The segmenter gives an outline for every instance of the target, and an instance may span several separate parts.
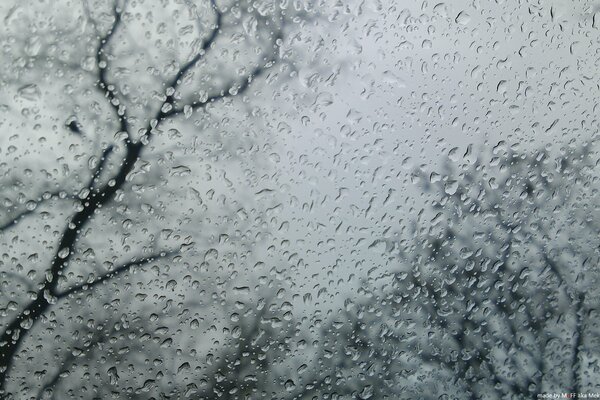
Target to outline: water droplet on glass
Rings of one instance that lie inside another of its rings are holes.
[[[68,248],[63,248],[59,250],[58,255],[59,258],[63,259],[67,258],[70,253],[70,249]]]

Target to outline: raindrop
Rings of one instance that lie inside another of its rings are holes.
[[[41,96],[41,92],[39,88],[36,84],[27,84],[29,85],[25,85],[18,89],[18,95],[24,99],[30,101],[34,101],[38,100]]]
[[[70,253],[70,249],[68,248],[63,248],[59,250],[58,255],[59,258],[64,259],[68,257]]]
[[[468,25],[471,20],[471,16],[464,11],[462,11],[456,16],[455,21],[455,22],[461,25]]]

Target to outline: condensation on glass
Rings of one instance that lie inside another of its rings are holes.
[[[589,398],[600,395],[600,246],[598,122],[600,31],[600,3],[591,0],[399,1],[260,0],[8,0],[0,3],[0,308],[0,399],[488,399]]]

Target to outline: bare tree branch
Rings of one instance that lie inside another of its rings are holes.
[[[75,359],[75,357],[72,353],[68,353],[62,363],[62,366],[59,368],[57,370],[50,380],[42,387],[37,396],[35,400],[41,400],[46,393],[50,390],[55,390],[53,389],[60,380],[62,374],[67,371]],[[55,397],[53,392],[51,399]]]
[[[16,225],[25,217],[31,214],[35,213],[35,210],[24,210],[18,214],[9,221],[1,225],[0,226],[0,232],[8,229]]]
[[[277,60],[277,42],[282,36],[280,31],[275,37],[273,41],[273,52],[271,56],[265,57],[266,59],[263,63],[255,68],[239,83],[237,88],[235,83],[231,84],[227,90],[223,90],[218,94],[213,95],[202,101],[195,101],[190,104],[188,104],[193,111],[204,107],[209,104],[219,100],[243,94],[250,87],[252,82],[267,71]],[[176,108],[174,107],[166,111],[162,111],[164,106],[167,104],[173,104],[165,102],[161,108],[157,119],[162,119],[176,116],[184,112],[184,108]]]
[[[11,228],[15,226],[20,222],[26,217],[30,215],[36,213],[37,207],[32,210],[24,210],[19,213],[13,217],[7,222],[0,225],[0,233]],[[42,197],[40,201],[37,202],[37,206],[45,202],[54,198],[59,197],[60,193],[58,192],[53,192],[47,197]]]
[[[110,155],[114,149],[114,145],[109,145],[102,153],[101,157],[93,173],[87,186],[91,191],[96,185],[105,165]]]
[[[222,26],[222,19],[223,15],[216,5],[215,0],[211,0],[211,4],[215,14],[215,23],[209,35],[203,42],[200,51],[190,60],[182,66],[167,86],[167,88],[176,89],[180,83],[184,75],[197,64],[211,47],[216,41]],[[165,103],[172,103],[174,98],[168,97]]]
[[[123,10],[114,5],[114,22],[106,34],[100,38],[95,57],[98,70],[98,83],[96,87],[105,95],[120,121],[120,128],[130,138],[126,143],[126,152],[117,171],[100,187],[81,201],[81,208],[73,214],[60,236],[50,265],[46,272],[46,280],[32,299],[3,329],[0,335],[0,394],[2,394],[15,356],[24,338],[31,327],[50,307],[56,297],[60,299],[75,293],[93,288],[107,280],[126,272],[133,266],[147,264],[161,257],[165,257],[177,252],[165,252],[126,263],[109,272],[92,282],[75,286],[57,295],[58,277],[68,265],[75,252],[77,243],[83,230],[99,209],[113,200],[115,194],[123,188],[153,133],[163,121],[182,112],[175,108],[166,109],[165,105],[174,101],[172,97],[165,100],[156,117],[148,121],[145,135],[135,142],[131,139],[126,112],[121,106],[115,86],[110,83],[107,76],[109,65],[106,50],[117,29],[122,23]],[[193,109],[201,108],[211,102],[245,92],[253,80],[265,72],[277,58],[278,39],[282,36],[280,31],[274,38],[273,56],[267,57],[264,64],[254,69],[237,88],[231,87],[228,91],[212,96],[204,102],[197,102],[190,105]],[[204,52],[209,49],[216,39],[221,21],[220,13],[212,0],[217,16],[217,27],[203,44]],[[174,78],[175,86],[179,85],[184,74],[197,63],[197,55],[182,67]],[[98,169],[92,175],[90,184],[94,188],[108,155],[113,151],[107,149]]]
[[[94,281],[81,284],[72,287],[63,292],[56,295],[59,300],[67,297],[70,295],[83,291],[92,290],[93,288],[107,280],[111,279],[128,271],[135,266],[142,266],[179,253],[178,249],[177,250],[165,251],[148,256],[134,258],[130,261],[115,268],[111,271],[99,277]]]
[[[114,21],[112,25],[104,36],[100,38],[95,57],[98,70],[98,79],[99,83],[96,88],[105,95],[108,100],[110,105],[115,112],[120,124],[120,130],[130,135],[125,109],[121,107],[121,102],[117,95],[117,90],[115,86],[108,81],[107,73],[109,68],[108,58],[106,56],[106,49],[111,39],[122,22],[122,14],[124,11],[125,3],[120,10],[115,2],[114,13]]]
[[[571,393],[579,393],[581,385],[580,379],[582,351],[584,335],[584,315],[585,294],[579,293],[574,312],[575,314],[575,323],[573,349],[571,372]]]

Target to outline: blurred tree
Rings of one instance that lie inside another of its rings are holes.
[[[598,201],[598,162],[594,143],[566,146],[558,156],[546,150],[529,153],[513,151],[506,143],[499,143],[487,159],[485,155],[476,160],[469,150],[462,159],[453,153],[442,174],[419,174],[433,198],[431,219],[415,231],[413,241],[402,244],[406,270],[396,275],[394,282],[395,301],[416,323],[411,349],[417,356],[410,365],[430,365],[434,368],[426,382],[451,382],[451,393],[467,393],[470,398],[530,398],[544,392],[582,392],[597,389],[597,370],[600,315],[598,286],[600,251],[598,244],[600,205]],[[438,395],[446,391],[441,384]]]
[[[152,298],[154,308],[162,302],[167,310],[184,296],[182,284],[191,292],[201,286],[194,274],[236,257],[241,269],[249,259],[239,242],[256,240],[244,231],[244,223],[261,223],[259,219],[250,222],[240,205],[223,194],[232,184],[225,171],[218,170],[218,161],[224,159],[222,146],[210,144],[209,138],[198,139],[197,131],[214,131],[211,114],[219,115],[227,128],[227,113],[234,109],[234,97],[244,103],[257,100],[262,93],[257,81],[275,82],[293,53],[283,43],[293,24],[302,24],[313,11],[305,4],[286,2],[208,0],[196,2],[83,1],[74,6],[71,2],[42,4],[27,10],[17,5],[10,10],[3,37],[4,55],[15,62],[1,74],[3,88],[18,91],[12,107],[24,107],[4,122],[6,128],[25,132],[33,119],[33,136],[24,133],[12,135],[8,153],[14,158],[0,163],[3,211],[0,222],[2,306],[0,313],[0,397],[25,396],[33,388],[25,366],[15,371],[20,363],[32,363],[34,351],[51,353],[50,343],[59,343],[67,353],[62,369],[76,362],[70,341],[73,326],[86,319],[80,298],[99,307],[106,292],[113,296],[103,306],[118,307],[131,289],[139,299]],[[220,252],[215,248],[207,249],[198,263],[188,263],[181,253],[192,250],[202,236],[217,237],[218,243],[232,245],[237,239],[235,252]],[[212,162],[192,177],[185,159],[206,157]],[[53,386],[61,373],[47,368],[36,378]],[[106,331],[102,340],[95,332],[88,346],[98,345],[111,336]],[[144,306],[142,300],[138,310],[125,319],[139,319]],[[217,204],[221,214],[207,214],[209,204]],[[131,285],[123,278],[136,274],[139,279]],[[91,317],[90,327],[100,324]],[[249,96],[251,86],[258,91]],[[39,134],[47,126],[49,134]],[[59,314],[69,315],[66,322]]]
[[[440,173],[416,171],[412,177],[422,184],[431,206],[422,210],[409,235],[391,246],[402,262],[396,273],[379,275],[380,289],[371,284],[364,301],[348,300],[346,311],[326,327],[324,335],[330,344],[328,361],[321,366],[323,376],[331,377],[329,385],[322,386],[342,398],[349,395],[359,398],[470,398],[475,399],[534,398],[541,393],[585,393],[598,391],[600,348],[600,299],[599,282],[600,240],[599,163],[595,150],[597,143],[566,146],[558,156],[547,150],[520,153],[501,143],[490,153],[475,158],[470,150],[461,158],[454,149]]]
[[[227,303],[223,308],[232,315],[229,321],[221,317],[216,321],[189,319],[189,312],[198,305],[197,298],[187,303],[178,314],[157,316],[150,306],[130,307],[113,306],[96,312],[93,319],[81,320],[73,330],[71,337],[60,339],[65,342],[56,356],[58,367],[49,374],[40,369],[34,373],[44,378],[44,384],[37,395],[37,399],[74,398],[153,398],[157,399],[178,398],[207,399],[218,398],[243,399],[259,397],[287,398],[291,383],[290,377],[297,349],[298,333],[294,328],[295,322],[289,318],[284,318],[285,302],[278,302],[270,298],[260,298],[254,301]],[[133,304],[137,299],[124,295],[123,300]],[[145,313],[151,315],[150,321],[141,317]],[[107,293],[106,300],[112,300]]]

